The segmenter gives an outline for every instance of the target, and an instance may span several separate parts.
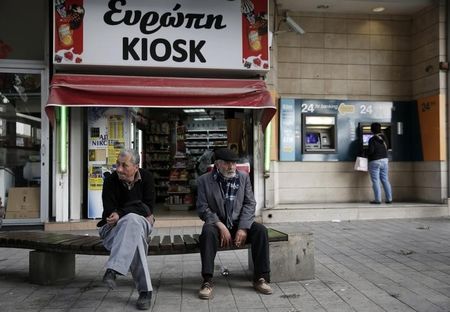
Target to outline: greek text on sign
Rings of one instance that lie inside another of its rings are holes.
[[[212,0],[206,1],[184,0],[152,0],[151,5],[145,0],[106,0],[102,1],[82,0],[54,0],[54,64],[120,66],[161,67],[252,70],[265,71],[269,70],[268,25],[268,0]]]

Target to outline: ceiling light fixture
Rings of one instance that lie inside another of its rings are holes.
[[[206,112],[205,109],[184,109],[182,110],[186,113],[204,113]]]
[[[379,13],[384,11],[386,9],[383,7],[376,7],[371,10],[374,12]]]

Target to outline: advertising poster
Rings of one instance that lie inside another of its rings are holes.
[[[268,0],[211,0],[207,1],[189,0],[152,0],[150,5],[148,0],[129,0],[125,1],[115,0],[94,1],[80,0],[54,0],[54,55],[53,62],[55,66],[97,66],[144,67],[204,69],[217,69],[264,72],[269,70]]]
[[[254,0],[241,0],[242,24],[242,49],[244,67],[251,69],[269,69],[268,40],[269,37],[268,32],[268,6],[266,1]]]
[[[55,0],[54,5],[54,60],[56,63],[60,63],[64,61],[72,63],[82,63],[83,45],[83,21],[85,12],[84,9],[84,0]]]
[[[127,108],[114,108],[90,107],[88,110],[88,201],[88,218],[100,218],[103,210],[101,195],[105,173],[111,173],[115,168],[117,157],[121,150],[129,147],[129,130],[130,119]]]
[[[108,118],[108,134],[109,138],[108,143],[108,166],[112,167],[115,163],[120,152],[125,146],[124,127],[124,115],[109,115]]]
[[[283,135],[280,135],[280,159],[286,161],[295,161],[295,145],[296,139],[295,131],[296,127],[295,118],[295,99],[286,99],[281,107],[280,114],[280,128]]]

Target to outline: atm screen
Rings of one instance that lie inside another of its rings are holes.
[[[319,142],[319,134],[317,133],[307,133],[306,136],[306,144],[318,144]]]
[[[368,146],[369,141],[370,139],[373,135],[374,134],[363,134],[363,146]]]

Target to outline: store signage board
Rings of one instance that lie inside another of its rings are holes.
[[[54,35],[53,62],[55,66],[102,66],[197,69],[217,69],[264,72],[269,70],[268,0],[210,0],[206,1],[190,0],[152,0],[150,6],[148,0],[54,0]]]

